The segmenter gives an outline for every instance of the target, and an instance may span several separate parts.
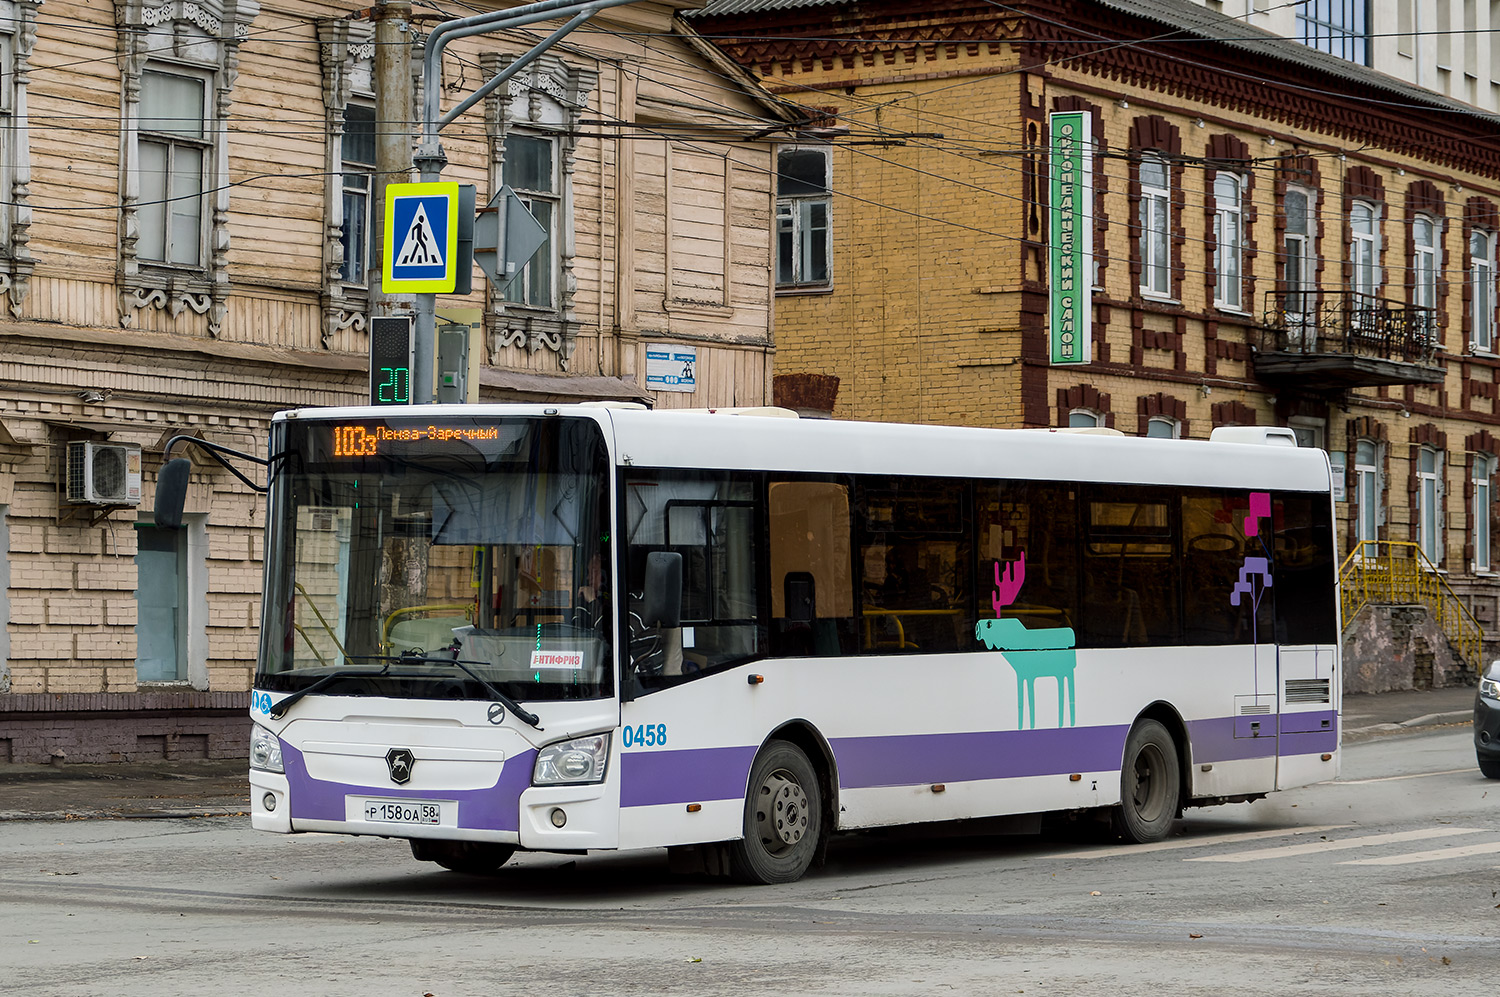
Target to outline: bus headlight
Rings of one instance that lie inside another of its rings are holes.
[[[533,775],[533,785],[585,784],[602,782],[606,772],[609,744],[609,734],[602,734],[578,738],[545,746],[538,752]]]
[[[284,773],[281,745],[278,738],[268,729],[255,724],[253,728],[250,749],[250,767],[276,773]]]

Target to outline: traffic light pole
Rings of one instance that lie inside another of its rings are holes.
[[[423,68],[423,115],[421,141],[412,159],[422,182],[439,182],[447,161],[437,133],[453,119],[505,83],[554,44],[603,9],[620,6],[636,0],[543,0],[519,7],[446,21],[436,27],[426,41]],[[454,107],[447,115],[440,116],[440,63],[442,51],[450,41],[469,36],[520,27],[570,15],[567,22]],[[436,355],[436,294],[418,293],[414,305],[414,358],[410,399],[415,405],[433,402]]]

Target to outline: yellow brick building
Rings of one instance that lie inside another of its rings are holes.
[[[1129,434],[1204,437],[1221,425],[1289,426],[1302,444],[1326,448],[1343,489],[1338,506],[1343,550],[1407,558],[1464,620],[1469,637],[1376,635],[1348,654],[1356,690],[1468,681],[1482,657],[1475,634],[1500,625],[1500,546],[1495,542],[1494,483],[1500,462],[1495,252],[1500,223],[1500,118],[1181,0],[921,4],[716,0],[691,20],[775,96],[802,109],[802,138],[778,153],[777,377],[837,376],[835,417],[1010,427],[1107,426]],[[1092,125],[1094,259],[1090,363],[1056,366],[1049,361],[1049,118],[1054,112],[1080,112]]]

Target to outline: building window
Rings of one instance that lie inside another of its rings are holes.
[[[1379,213],[1375,204],[1363,201],[1354,201],[1350,215],[1351,235],[1350,260],[1352,271],[1351,290],[1357,295],[1375,297],[1379,287],[1378,259],[1379,239],[1378,225]]]
[[[1430,339],[1436,332],[1436,322],[1439,222],[1430,215],[1419,214],[1414,217],[1412,229],[1413,247],[1412,267],[1413,293],[1413,305],[1426,311],[1417,313],[1413,318]]]
[[[1474,564],[1474,571],[1490,571],[1492,567],[1490,551],[1491,543],[1491,512],[1493,500],[1493,484],[1497,461],[1495,456],[1480,454],[1475,456],[1473,463],[1472,481],[1473,507],[1472,511]]]
[[[1417,476],[1417,505],[1418,539],[1421,552],[1435,566],[1439,560],[1441,479],[1440,474],[1442,466],[1441,455],[1435,450],[1424,447],[1419,450]]]
[[[1139,215],[1141,279],[1140,289],[1143,294],[1165,297],[1170,295],[1170,203],[1169,168],[1166,160],[1159,155],[1149,154],[1142,157],[1139,170],[1140,190]]]
[[[1316,291],[1316,263],[1314,218],[1315,194],[1302,188],[1289,188],[1284,195],[1283,265],[1286,323],[1294,343],[1310,351],[1315,345],[1317,296]]]
[[[342,144],[342,227],[340,239],[343,260],[340,277],[347,282],[364,284],[368,267],[371,230],[370,210],[375,164],[375,114],[372,106],[351,103],[344,109]]]
[[[1471,349],[1476,352],[1492,352],[1494,348],[1495,308],[1495,267],[1494,234],[1482,229],[1476,229],[1471,232],[1469,244],[1471,297],[1470,295],[1470,327]]]
[[[1214,181],[1215,212],[1214,221],[1215,254],[1214,259],[1216,278],[1214,305],[1226,309],[1241,310],[1243,306],[1243,238],[1242,215],[1242,178],[1236,174],[1219,172]]]
[[[831,188],[830,183],[831,158],[827,149],[781,149],[778,154],[776,225],[777,237],[777,282],[778,286],[823,285],[830,281],[831,238],[830,217]]]
[[[1069,412],[1068,428],[1092,428],[1104,425],[1104,420],[1100,413],[1086,409],[1074,409]]]
[[[556,252],[556,224],[559,213],[556,144],[552,138],[513,133],[504,139],[503,182],[514,190],[537,221],[547,232],[547,242],[531,259],[508,286],[504,296],[506,301],[535,308],[552,309],[555,301],[554,261]]]
[[[1145,435],[1150,438],[1176,439],[1180,437],[1181,425],[1179,421],[1173,418],[1164,416],[1154,416],[1148,420]]]
[[[201,265],[203,257],[205,166],[212,152],[205,121],[206,81],[200,77],[147,69],[142,73],[140,115],[138,123],[139,237],[137,252],[139,260],[195,267]]]
[[[138,571],[137,608],[137,680],[143,683],[184,681],[187,676],[187,531],[141,524],[137,528],[138,551],[136,561]]]
[[[1357,508],[1357,541],[1361,546],[1361,557],[1373,559],[1378,556],[1378,528],[1381,517],[1379,479],[1379,449],[1377,444],[1368,440],[1359,440],[1356,446],[1355,465],[1355,496]]]
[[[1325,424],[1321,419],[1302,416],[1293,416],[1288,419],[1288,426],[1292,431],[1299,447],[1310,448],[1323,448]]]
[[[1368,0],[1317,0],[1313,3],[1298,4],[1296,14],[1298,37],[1305,45],[1362,65],[1369,65],[1369,23]]]

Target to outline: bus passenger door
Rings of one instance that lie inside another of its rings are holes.
[[[1182,508],[1184,625],[1186,642],[1212,663],[1214,699],[1193,735],[1193,793],[1202,797],[1271,791],[1276,780],[1279,704],[1279,664],[1273,625],[1270,548],[1269,495],[1258,502],[1244,492],[1206,491],[1184,495]]]
[[[1341,690],[1336,578],[1337,563],[1334,550],[1331,504],[1327,495],[1316,493],[1285,493],[1275,496],[1274,573],[1275,626],[1280,660],[1280,685],[1277,789],[1289,788],[1333,778],[1337,775],[1338,713]]]

